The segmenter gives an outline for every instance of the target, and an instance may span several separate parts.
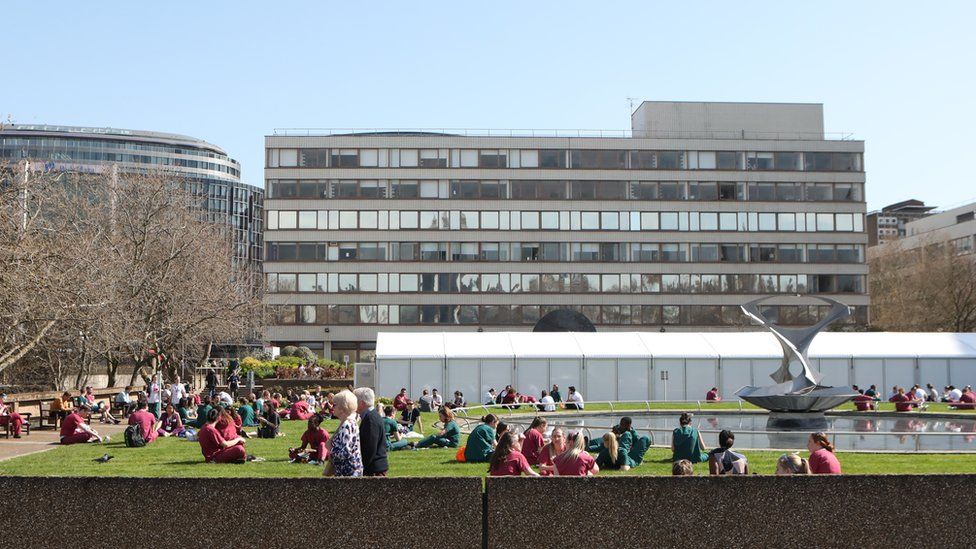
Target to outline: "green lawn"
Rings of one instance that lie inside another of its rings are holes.
[[[162,477],[312,477],[321,475],[322,467],[287,463],[287,448],[297,444],[306,422],[284,421],[281,429],[287,435],[274,440],[252,439],[247,442],[248,453],[266,458],[265,462],[236,465],[204,464],[198,444],[180,439],[162,439],[143,448],[125,448],[120,438],[108,444],[75,445],[0,462],[0,475],[29,476],[135,476]],[[885,473],[976,473],[976,454],[873,454],[840,452],[838,456],[846,474]],[[432,449],[416,451],[398,451],[390,455],[390,476],[485,476],[486,464],[467,464],[454,462],[455,449]],[[667,449],[651,448],[642,466],[628,472],[607,471],[600,474],[617,475],[669,475],[671,470],[670,453]],[[750,462],[751,470],[760,474],[773,474],[780,451],[745,451]],[[436,418],[435,414],[422,414],[429,433]],[[110,462],[102,464],[92,461],[106,452],[115,457]],[[696,465],[698,474],[707,474],[707,465]],[[324,426],[331,431],[335,429],[337,421],[328,421]],[[738,407],[730,402],[718,405]]]

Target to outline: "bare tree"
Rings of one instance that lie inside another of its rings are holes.
[[[869,259],[872,308],[872,325],[888,330],[976,332],[976,257],[972,254],[960,254],[949,244],[931,242],[919,248],[903,249],[897,242]]]

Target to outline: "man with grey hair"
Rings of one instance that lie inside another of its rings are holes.
[[[386,440],[383,421],[375,407],[375,396],[373,390],[367,387],[360,387],[353,390],[358,402],[358,407],[357,411],[361,418],[360,429],[360,446],[364,471],[364,476],[386,476],[388,465]]]

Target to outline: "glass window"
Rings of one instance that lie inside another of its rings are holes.
[[[777,214],[778,226],[778,231],[796,231],[795,220],[795,215],[792,213],[781,213]]]
[[[859,184],[845,183],[836,184],[834,188],[834,200],[843,201],[861,201],[860,190],[861,188]]]
[[[316,229],[317,223],[317,211],[300,211],[298,217],[298,229]]]
[[[713,212],[702,212],[700,215],[700,231],[715,231],[719,229],[718,222],[718,214]]]
[[[499,227],[499,215],[497,211],[484,211],[480,213],[481,217],[481,228],[484,229],[497,230]]]
[[[279,166],[284,167],[296,167],[298,163],[298,149],[280,149],[279,152],[280,157]]]
[[[566,150],[538,150],[539,158],[539,167],[544,168],[566,168]]]
[[[478,167],[478,159],[479,155],[477,150],[460,150],[460,167]]]
[[[717,168],[721,170],[741,170],[743,166],[742,159],[742,154],[737,152],[731,152],[721,151],[716,153],[717,155]]]
[[[400,149],[399,153],[400,161],[400,167],[417,167],[419,163],[418,154],[418,149]]]
[[[579,169],[621,169],[626,168],[626,151],[602,150],[571,150],[571,167]]]
[[[364,229],[378,229],[378,212],[374,211],[361,211],[360,214],[360,224],[359,228]]]
[[[541,213],[541,228],[547,230],[559,230],[559,212],[555,211],[545,211]]]
[[[757,183],[753,182],[748,184],[748,193],[750,201],[772,201],[776,200],[776,183]]]
[[[657,169],[666,169],[670,170],[685,169],[685,151],[659,151],[656,153],[657,159]]]
[[[637,200],[656,200],[658,197],[658,187],[656,182],[635,182],[631,184],[631,198]]]
[[[508,166],[507,161],[507,151],[485,150],[481,150],[479,157],[479,162],[478,166],[482,168],[504,168]]]
[[[293,211],[280,211],[278,214],[278,229],[293,229],[297,228],[297,212]]]
[[[539,151],[535,150],[521,150],[520,153],[521,168],[534,168],[539,167]]]
[[[419,185],[417,181],[393,181],[392,186],[392,194],[393,198],[407,199],[419,197]]]
[[[631,168],[644,170],[655,169],[656,165],[656,156],[654,151],[630,151]]]
[[[818,213],[816,216],[816,223],[817,231],[834,231],[834,218],[833,214],[825,213]]]
[[[538,193],[538,198],[547,199],[563,199],[567,198],[566,189],[567,187],[566,182],[562,181],[537,181]]]
[[[581,230],[600,230],[600,220],[598,212],[581,212]]]
[[[836,223],[835,230],[849,232],[854,230],[853,214],[836,214]]]
[[[282,292],[293,292],[297,291],[297,274],[290,274],[282,273],[278,275],[278,282],[277,291]]]
[[[829,201],[833,200],[833,188],[832,184],[826,183],[808,183],[806,186],[806,199],[809,201]]]
[[[801,157],[800,153],[792,152],[778,152],[774,154],[775,170],[792,171],[796,171],[802,168],[801,161],[800,163]]]
[[[327,167],[328,157],[328,149],[300,149],[300,167],[323,168]]]
[[[667,231],[674,231],[678,230],[678,212],[660,212],[660,229]]]
[[[600,212],[601,220],[601,229],[606,230],[619,230],[619,216],[618,212]]]
[[[682,182],[661,182],[658,184],[659,196],[660,200],[686,200],[686,185]]]
[[[673,324],[679,324],[680,320],[680,310],[679,306],[671,305],[664,305],[662,308],[662,320],[664,324],[672,325]]]
[[[417,211],[400,211],[400,227],[404,229],[416,229],[420,226],[418,224],[419,222],[418,220],[419,216]]]
[[[691,182],[688,184],[689,188],[688,195],[690,200],[718,200],[719,196],[717,184],[714,182]],[[733,189],[735,184],[731,184]]]
[[[831,169],[831,153],[807,152],[803,154],[804,160],[804,170],[809,171],[827,171]]]

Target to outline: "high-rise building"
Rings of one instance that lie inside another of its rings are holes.
[[[906,236],[906,224],[930,215],[935,206],[926,206],[924,202],[915,199],[911,199],[883,207],[882,210],[868,213],[866,219],[869,246],[874,246],[898,239]]]
[[[898,239],[882,243],[869,249],[869,256],[872,258],[899,251],[908,250],[935,245],[948,245],[951,252],[961,255],[968,255],[976,252],[976,203],[970,203],[941,212],[929,213],[924,216],[908,222],[903,225],[904,234]]]
[[[176,174],[185,181],[189,191],[201,197],[211,220],[227,224],[233,232],[234,257],[259,271],[263,255],[262,234],[264,189],[240,182],[240,165],[219,147],[195,138],[167,133],[101,128],[39,125],[0,125],[0,166],[11,166],[30,159],[32,171],[62,171],[99,173],[116,166],[120,172],[142,173],[155,170],[165,170]]]
[[[266,302],[276,317],[264,334],[272,343],[304,345],[337,360],[370,361],[378,331],[528,330],[548,311],[567,307],[585,314],[601,330],[720,330],[747,323],[737,305],[759,295],[782,294],[765,312],[782,324],[809,324],[824,310],[795,294],[835,295],[854,308],[857,321],[867,322],[863,141],[826,138],[821,104],[644,102],[632,115],[632,130],[624,136],[581,132],[435,132],[397,131],[351,133],[316,130],[277,131],[266,138]]]

